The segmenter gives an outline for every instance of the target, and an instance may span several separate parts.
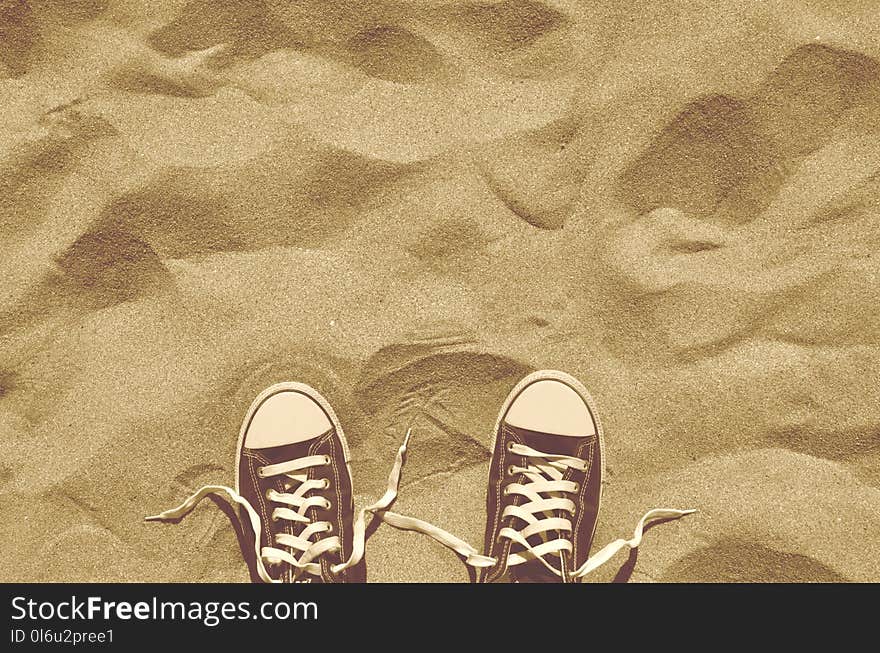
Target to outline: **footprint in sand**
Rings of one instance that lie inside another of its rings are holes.
[[[864,55],[822,45],[806,45],[793,50],[748,98],[714,95],[695,100],[684,108],[630,164],[617,181],[617,197],[638,216],[608,229],[601,257],[610,271],[608,301],[601,311],[608,324],[632,323],[632,339],[655,335],[664,347],[649,353],[632,340],[614,343],[621,355],[687,362],[716,355],[753,338],[808,345],[876,342],[877,287],[871,281],[879,268],[873,256],[880,247],[880,233],[865,189],[874,187],[880,160],[878,121],[865,119],[880,112],[880,63]]]
[[[675,207],[702,220],[733,227],[751,223],[811,167],[802,165],[831,146],[851,128],[866,134],[878,129],[877,115],[880,108],[880,63],[864,55],[823,45],[808,44],[798,48],[785,58],[748,97],[741,98],[724,95],[709,95],[690,102],[654,139],[652,143],[631,163],[618,180],[618,197],[640,215],[659,207]],[[808,197],[810,188],[821,188],[823,192],[813,195],[816,202],[825,202],[841,183],[827,177],[847,172],[847,166],[835,165],[812,174],[822,175],[804,188]],[[789,210],[773,212],[787,226],[802,213],[809,213],[816,208],[803,204],[803,197],[792,196]],[[873,154],[874,171],[880,156]]]
[[[410,341],[386,347],[374,354],[365,364],[354,390],[355,399],[384,438],[387,449],[396,446],[409,428],[413,430],[406,476],[409,482],[438,473],[450,473],[460,468],[487,460],[492,431],[499,407],[510,388],[532,368],[519,361],[485,351],[467,337],[453,336]]]

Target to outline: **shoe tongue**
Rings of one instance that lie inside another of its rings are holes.
[[[317,439],[324,437],[327,433],[325,433],[315,436],[307,440],[279,446],[255,449],[250,450],[258,453],[272,464],[276,464],[293,460],[305,457],[309,455],[309,451]]]
[[[523,444],[542,453],[573,456],[577,457],[578,449],[585,440],[594,436],[588,435],[582,437],[576,436],[550,434],[526,429],[505,423],[506,428],[516,436]]]

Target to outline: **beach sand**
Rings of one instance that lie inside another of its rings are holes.
[[[0,506],[1,581],[245,581],[249,578],[227,517],[208,502],[178,526],[143,522],[206,482],[231,484],[238,426],[253,397],[268,384],[292,379],[313,384],[334,404],[350,441],[357,505],[378,497],[407,427],[414,431],[397,510],[435,522],[478,546],[482,541],[491,430],[502,400],[520,377],[535,369],[556,368],[577,376],[596,398],[605,427],[608,469],[595,548],[629,533],[646,509],[666,505],[700,512],[649,530],[638,555],[620,554],[590,581],[880,581],[880,16],[870,0],[733,2],[510,0],[239,1],[3,0],[0,4]],[[369,581],[468,581],[457,556],[424,537],[381,526],[367,545]]]

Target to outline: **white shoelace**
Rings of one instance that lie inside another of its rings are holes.
[[[273,489],[268,492],[269,501],[283,505],[274,509],[271,516],[273,520],[282,520],[307,524],[297,536],[286,533],[276,533],[273,537],[275,546],[260,547],[261,522],[260,515],[247,500],[230,487],[219,485],[204,485],[179,506],[154,516],[146,517],[146,521],[163,521],[181,519],[191,512],[200,501],[208,496],[216,496],[245,508],[255,537],[254,544],[257,572],[264,582],[283,582],[269,574],[265,566],[286,563],[296,569],[295,579],[305,574],[321,577],[319,557],[328,552],[337,553],[343,548],[339,537],[335,535],[312,541],[314,534],[332,532],[332,524],[326,521],[312,522],[306,515],[308,509],[314,507],[329,508],[328,500],[319,496],[308,496],[312,490],[327,488],[328,479],[308,479],[308,469],[330,465],[329,457],[316,455],[258,468],[258,474],[262,477],[284,476],[288,485],[292,481],[299,483],[293,492],[278,492]],[[366,515],[382,514],[396,500],[407,443],[411,435],[408,431],[404,442],[398,450],[395,463],[389,476],[386,492],[378,501],[360,510],[353,526],[353,540],[352,553],[348,559],[333,566],[331,570],[335,575],[358,564],[364,555],[366,536]]]
[[[577,505],[565,495],[578,492],[579,488],[577,482],[562,480],[567,468],[583,471],[587,468],[586,462],[576,457],[544,453],[517,443],[510,443],[511,454],[528,457],[529,463],[526,467],[510,466],[508,475],[524,475],[527,481],[520,483],[509,482],[504,488],[504,494],[524,496],[525,502],[520,505],[507,505],[502,514],[502,519],[513,515],[526,524],[519,530],[509,527],[501,528],[498,538],[507,539],[521,546],[523,550],[510,553],[507,560],[507,567],[519,565],[536,559],[560,578],[563,572],[544,558],[549,555],[559,557],[562,551],[572,552],[572,524],[569,518],[555,516],[555,510],[574,516]],[[468,565],[478,568],[495,566],[497,559],[480,553],[469,544],[449,533],[425,521],[391,512],[383,512],[382,520],[398,529],[418,532],[429,536],[459,554]],[[615,540],[588,558],[582,566],[568,573],[570,579],[580,579],[599,567],[624,548],[634,549],[640,545],[646,524],[657,519],[675,519],[696,511],[660,508],[648,511],[638,522],[632,538]],[[544,541],[534,547],[527,539],[539,533]],[[551,531],[558,531],[556,539],[547,539]]]
[[[306,497],[311,490],[324,487],[324,480],[308,479],[306,470],[310,467],[328,464],[324,456],[312,456],[261,468],[259,472],[264,477],[284,475],[300,484],[292,494],[272,491],[271,500],[292,508],[274,508],[272,518],[308,523],[298,537],[281,532],[273,536],[276,544],[301,552],[299,557],[273,546],[260,547],[261,519],[249,502],[228,486],[210,485],[201,488],[179,506],[146,519],[151,522],[179,519],[189,514],[202,499],[210,495],[222,497],[245,508],[255,537],[254,546],[258,574],[266,582],[280,582],[269,575],[264,565],[285,562],[304,573],[320,576],[320,564],[316,561],[323,553],[342,550],[338,535],[312,542],[310,538],[320,532],[328,532],[333,527],[327,522],[312,522],[304,515],[310,506],[327,506],[323,497]],[[536,559],[561,578],[562,572],[545,560],[544,556],[573,550],[572,541],[563,534],[573,531],[570,519],[552,516],[556,509],[573,515],[576,509],[575,503],[564,495],[578,491],[576,482],[562,480],[566,468],[585,470],[586,462],[574,457],[548,454],[514,443],[510,452],[535,461],[526,467],[514,467],[507,471],[526,476],[527,483],[507,483],[504,492],[526,496],[527,502],[519,506],[506,506],[501,518],[512,515],[527,523],[520,531],[507,526],[500,530],[498,536],[520,544],[524,550],[509,554],[507,565],[512,566]],[[333,566],[331,571],[336,574],[359,563],[365,552],[366,514],[379,515],[384,522],[396,528],[425,534],[460,555],[467,564],[476,568],[493,567],[498,559],[483,554],[465,541],[425,521],[389,511],[396,499],[411,431],[408,431],[389,475],[386,491],[378,501],[360,510],[354,523],[353,548],[349,559]],[[568,575],[572,579],[580,579],[610,560],[623,548],[639,548],[646,524],[656,520],[678,518],[696,511],[660,508],[646,512],[637,524],[632,538],[615,540],[588,558],[582,566]],[[527,539],[530,535],[559,531],[560,537],[532,546]]]

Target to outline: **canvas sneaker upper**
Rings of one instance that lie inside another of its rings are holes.
[[[632,538],[615,540],[591,557],[590,550],[600,509],[604,466],[604,438],[593,400],[583,386],[573,377],[558,371],[538,371],[524,378],[509,394],[499,414],[493,439],[487,493],[487,512],[484,548],[482,553],[450,533],[421,520],[392,512],[384,512],[381,519],[394,527],[424,533],[457,552],[467,564],[478,569],[477,580],[481,582],[565,582],[578,581],[623,549],[639,547],[646,523],[652,520],[677,518],[694,511],[661,508],[648,511],[639,521]]]
[[[598,514],[601,489],[601,454],[597,435],[564,436],[525,429],[502,422],[490,466],[490,479],[487,495],[487,524],[483,551],[498,561],[494,566],[480,570],[479,581],[486,582],[501,580],[506,571],[514,581],[537,582],[567,580],[571,572],[582,564],[588,555]]]
[[[348,446],[340,424],[328,402],[314,388],[298,383],[280,383],[267,389],[251,404],[241,429],[236,456],[236,488],[219,485],[203,486],[179,506],[147,519],[164,521],[182,519],[206,496],[217,496],[235,505],[241,526],[253,541],[253,552],[245,552],[258,577],[265,582],[361,582],[365,580],[364,553],[367,517],[385,511],[395,500],[406,443],[399,449],[384,497],[355,515]]]

